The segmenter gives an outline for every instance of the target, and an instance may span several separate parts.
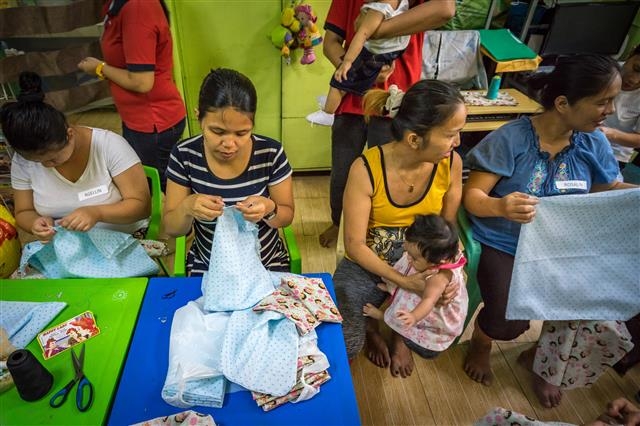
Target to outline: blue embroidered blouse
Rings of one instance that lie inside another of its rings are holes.
[[[471,169],[495,174],[501,177],[492,190],[490,196],[500,198],[516,191],[540,197],[568,194],[588,193],[593,184],[604,184],[613,182],[618,174],[618,166],[608,141],[602,132],[598,130],[590,133],[574,132],[569,145],[551,159],[549,153],[541,151],[538,138],[529,117],[522,117],[507,124],[489,134],[469,152],[465,158],[465,166]],[[470,214],[474,237],[479,241],[496,249],[515,255],[520,228],[520,224],[501,217],[477,217]]]

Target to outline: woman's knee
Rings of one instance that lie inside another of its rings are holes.
[[[503,340],[503,341],[515,339],[529,329],[529,321],[519,320],[507,320],[504,316],[504,312],[501,314],[492,313],[484,306],[479,313],[477,319],[477,325],[484,334],[495,340]]]

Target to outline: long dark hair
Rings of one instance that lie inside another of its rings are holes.
[[[405,241],[416,244],[422,255],[426,260],[432,263],[440,263],[447,260],[455,258],[458,252],[458,234],[456,228],[450,223],[439,215],[432,214],[428,215],[417,215],[412,225],[407,228],[405,235]]]
[[[413,85],[403,96],[398,112],[392,120],[391,127],[393,137],[397,140],[401,140],[405,131],[410,131],[422,136],[426,134],[432,129],[442,124],[450,119],[459,106],[465,101],[457,88],[446,82],[435,80],[421,80]],[[391,95],[386,91],[374,89],[366,93],[363,100],[363,107],[365,114],[382,114],[387,98]]]
[[[67,130],[69,126],[63,113],[52,106],[44,102],[44,93],[42,89],[42,81],[39,75],[33,72],[25,71],[20,74],[19,78],[20,92],[17,97],[17,101],[4,104],[0,110],[0,123],[3,132],[10,146],[17,151],[35,153],[61,149],[67,142]]]
[[[621,67],[615,60],[607,56],[594,54],[578,54],[567,56],[558,57],[554,70],[548,73],[536,73],[528,81],[528,85],[536,95],[535,96],[546,110],[554,108],[556,97],[565,96],[570,104],[573,104],[581,99],[596,95],[608,87],[616,76],[620,75]]]
[[[237,71],[223,68],[217,68],[209,73],[205,78],[200,89],[199,95],[198,106],[199,112],[198,119],[202,120],[207,112],[213,111],[229,107],[233,108],[249,116],[254,123],[255,117],[255,113],[257,109],[257,96],[255,88],[249,78]]]

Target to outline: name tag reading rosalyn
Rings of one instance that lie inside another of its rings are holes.
[[[574,189],[587,190],[587,182],[583,180],[568,180],[566,181],[555,181],[555,182],[557,189],[561,190]]]
[[[81,192],[78,193],[78,197],[80,201],[82,201],[102,195],[106,194],[108,191],[108,187],[105,185],[100,185],[100,186]]]

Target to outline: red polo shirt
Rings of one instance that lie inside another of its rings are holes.
[[[169,25],[159,1],[139,0],[115,0],[109,10],[101,43],[104,60],[110,65],[132,71],[154,71],[154,85],[149,93],[138,93],[124,89],[110,81],[111,91],[115,104],[124,123],[132,130],[148,133],[164,131],[176,124],[186,116],[184,103],[172,77],[172,42]]]
[[[420,80],[422,67],[422,51],[424,36],[423,32],[411,35],[410,42],[405,51],[395,62],[395,69],[387,81],[387,85],[395,84],[405,92],[414,83]],[[345,50],[347,49],[355,33],[355,21],[365,0],[333,0],[325,22],[324,29],[335,33],[345,40]],[[349,113],[362,115],[362,97],[348,93],[343,98],[342,102],[335,114]],[[419,0],[416,4],[423,3]]]

